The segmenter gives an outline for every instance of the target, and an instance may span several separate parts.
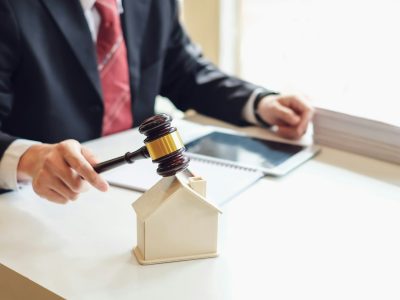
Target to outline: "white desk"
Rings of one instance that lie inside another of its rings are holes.
[[[53,204],[40,199],[29,188],[17,193],[10,193],[0,196],[0,262],[60,296],[70,299],[303,299],[400,299],[400,167],[330,149],[324,149],[319,156],[281,179],[264,179],[222,207],[219,245],[221,254],[219,258],[141,267],[130,251],[136,243],[136,220],[131,204],[140,194],[115,188],[104,194],[92,190],[81,197],[77,202],[62,206]],[[98,141],[89,145],[102,157],[110,157],[140,145],[139,141],[131,143],[129,132],[113,137],[109,144],[98,149]]]

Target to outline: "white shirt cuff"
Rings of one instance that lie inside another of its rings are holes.
[[[0,161],[0,188],[3,189],[16,190],[21,186],[17,181],[17,172],[19,161],[22,156],[26,151],[29,148],[33,145],[40,144],[39,142],[29,140],[19,139],[11,143],[4,153],[3,157]]]
[[[262,88],[254,90],[254,91],[249,98],[247,102],[243,108],[242,115],[243,119],[249,123],[256,125],[258,125],[259,124],[255,117],[253,109],[255,99],[256,99],[258,94],[263,91],[260,89]]]

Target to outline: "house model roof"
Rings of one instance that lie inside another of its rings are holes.
[[[172,200],[171,196],[177,192],[182,190],[187,193],[188,197],[193,196],[210,208],[221,213],[222,213],[217,206],[210,202],[205,198],[189,186],[188,182],[188,178],[180,173],[176,174],[178,175],[163,178],[150,189],[143,194],[139,199],[135,201],[132,205],[135,210],[138,217],[143,220],[147,219],[159,208],[167,201]]]

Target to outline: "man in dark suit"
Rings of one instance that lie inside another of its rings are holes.
[[[278,134],[291,138],[298,138],[305,132],[313,110],[301,98],[294,96],[284,96],[224,74],[203,58],[200,52],[191,42],[179,23],[177,1],[172,0],[0,0],[0,188],[16,189],[19,182],[32,181],[35,192],[44,198],[61,203],[77,198],[83,187],[84,179],[95,187],[103,191],[107,190],[107,182],[93,170],[94,156],[79,143],[138,125],[146,118],[154,114],[154,102],[157,95],[162,95],[170,99],[181,110],[192,108],[201,113],[236,124],[257,123],[267,123],[278,126]]]

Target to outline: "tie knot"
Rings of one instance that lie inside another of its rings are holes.
[[[96,8],[101,17],[102,21],[108,22],[112,22],[117,18],[119,18],[119,14],[117,5],[116,0],[96,0],[95,5]]]

